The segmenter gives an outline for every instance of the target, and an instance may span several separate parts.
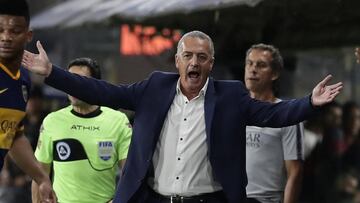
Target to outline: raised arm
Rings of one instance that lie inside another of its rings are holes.
[[[26,68],[32,72],[46,77],[45,83],[66,93],[82,100],[90,104],[105,106],[116,109],[120,108],[132,110],[135,110],[138,99],[141,97],[142,88],[144,87],[143,83],[137,83],[133,85],[122,85],[116,86],[104,81],[77,75],[53,66],[39,41],[38,40],[37,47],[40,54],[36,54],[26,51],[24,52],[22,64]]]
[[[248,110],[248,120],[247,125],[251,125],[263,127],[282,127],[296,124],[308,118],[314,113],[314,109],[321,106],[331,102],[340,92],[343,86],[341,82],[332,85],[328,85],[328,81],[333,77],[330,74],[317,84],[313,90],[311,95],[300,99],[295,99],[281,102],[274,104],[258,101],[259,100],[250,99],[247,110]]]

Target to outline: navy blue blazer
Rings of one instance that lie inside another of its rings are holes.
[[[224,81],[214,80],[210,78],[205,97],[205,120],[209,159],[213,170],[213,176],[222,186],[229,203],[237,203],[242,202],[246,196],[245,188],[247,184],[247,179],[245,163],[245,129],[246,125],[265,127],[281,127],[295,124],[308,118],[314,111],[309,96],[300,99],[285,101],[274,104],[255,100],[250,98],[248,92],[241,81]],[[176,84],[180,76],[174,73],[154,72],[146,80],[130,85],[122,85],[116,86],[103,81],[87,78],[72,74],[58,68],[54,67],[50,75],[45,82],[50,85],[91,104],[106,106],[116,109],[121,108],[135,111],[132,140],[130,146],[126,163],[121,180],[118,186],[114,202],[119,203],[133,202],[141,193],[141,189],[146,183],[147,175],[152,166],[152,158],[159,135],[169,108],[173,101],[176,90]]]

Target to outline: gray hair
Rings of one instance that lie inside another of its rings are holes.
[[[212,39],[206,34],[200,31],[195,30],[184,34],[179,41],[177,47],[177,54],[181,52],[182,52],[182,43],[183,43],[185,38],[189,37],[202,39],[203,40],[207,40],[209,42],[210,50],[210,54],[213,58],[215,53],[214,49],[214,45]]]

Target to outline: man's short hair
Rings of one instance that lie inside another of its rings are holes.
[[[68,66],[68,70],[69,69],[73,66],[86,66],[89,70],[91,78],[92,77],[96,79],[101,79],[101,73],[100,68],[96,60],[94,60],[90,58],[83,57],[81,58],[77,58],[71,61],[70,62]]]
[[[183,46],[182,48],[182,44],[185,38],[189,37],[202,39],[203,40],[207,40],[209,43],[210,53],[211,57],[214,57],[215,52],[213,42],[211,38],[206,34],[200,31],[195,30],[184,34],[179,41],[177,47],[177,54],[181,52],[182,52]]]
[[[30,16],[28,4],[26,0],[0,0],[0,15],[5,15],[20,16],[25,18],[27,25],[29,25],[30,21]]]

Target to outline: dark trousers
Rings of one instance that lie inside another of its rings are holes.
[[[247,198],[247,202],[245,203],[261,203],[261,202],[253,198]]]

